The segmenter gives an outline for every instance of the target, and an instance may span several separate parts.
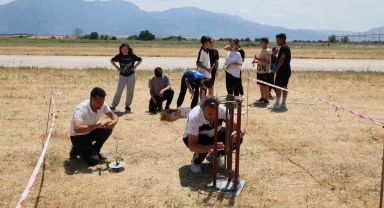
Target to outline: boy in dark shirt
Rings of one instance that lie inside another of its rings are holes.
[[[276,75],[275,84],[277,86],[287,89],[288,84],[291,74],[291,68],[290,64],[291,58],[291,51],[289,47],[286,42],[286,35],[282,33],[283,34],[280,34],[276,35],[277,45],[281,47],[278,54],[277,63],[276,69],[274,71]],[[277,110],[281,109],[286,110],[286,101],[288,93],[287,91],[283,91],[283,93],[282,93],[280,89],[276,89],[276,100],[275,104],[269,107],[272,110]],[[283,96],[281,105],[279,105],[281,94],[283,94]]]

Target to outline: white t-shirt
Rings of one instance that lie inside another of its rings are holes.
[[[269,48],[264,48],[266,49],[262,49],[259,53],[258,58],[271,62],[271,52]],[[257,73],[261,74],[265,74],[270,73],[270,64],[266,64],[268,65],[258,63],[257,66]]]
[[[213,137],[214,135],[214,122],[209,121],[205,118],[202,110],[200,106],[201,105],[198,105],[192,109],[189,114],[186,122],[185,129],[183,134],[183,138],[185,138],[190,134],[196,136],[200,134],[210,136],[208,137]],[[220,131],[223,122],[225,121],[226,117],[226,109],[223,105],[219,105],[218,124],[218,131]]]
[[[240,53],[236,51],[229,51],[226,58],[226,65],[228,65],[234,63],[242,64],[242,59]],[[226,70],[226,71],[232,75],[237,78],[240,78],[240,75],[241,65],[239,66],[232,66]]]
[[[111,110],[105,101],[101,109],[96,112],[94,112],[91,108],[90,103],[90,99],[87,99],[81,103],[77,106],[76,107],[73,114],[70,125],[70,136],[85,135],[90,133],[91,132],[83,133],[76,133],[74,130],[74,121],[76,120],[81,121],[86,125],[93,125],[97,124],[98,120],[100,119],[101,115],[106,113],[111,112]]]
[[[211,64],[210,65],[210,60],[209,51],[201,47],[199,51],[196,63],[200,63],[204,66],[208,68],[210,68]],[[197,67],[197,71],[204,75],[205,78],[212,78],[211,73],[206,70],[199,67]]]

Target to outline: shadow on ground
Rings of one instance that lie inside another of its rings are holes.
[[[203,163],[201,165],[202,173],[195,173],[191,172],[190,167],[192,166],[188,165],[182,166],[179,170],[180,183],[182,187],[188,187],[194,192],[199,192],[199,194],[204,194],[205,198],[203,200],[204,203],[208,205],[222,203],[227,199],[229,207],[235,205],[235,196],[221,193],[212,192],[209,186],[212,182],[213,176],[212,174],[213,170],[211,164]],[[224,174],[224,172],[218,170],[220,174]]]
[[[64,161],[64,165],[65,172],[67,175],[82,174],[89,174],[98,173],[100,176],[102,172],[109,172],[108,162],[106,161],[100,162],[98,165],[94,166],[90,166],[85,162],[81,159],[79,158],[77,159],[68,159]]]

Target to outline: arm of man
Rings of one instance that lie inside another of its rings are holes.
[[[83,121],[78,120],[74,120],[74,129],[75,133],[87,133],[93,131],[94,129],[101,128],[105,128],[105,126],[107,122],[98,123],[94,125],[87,125],[83,124]]]
[[[188,135],[188,144],[190,151],[198,153],[205,153],[210,152],[213,148],[214,150],[214,145],[204,145],[198,144],[198,136],[193,135],[189,134]],[[218,142],[217,145],[217,149],[219,150],[224,149],[224,145],[222,142]]]
[[[150,92],[151,98],[154,104],[157,104],[157,100],[156,100],[153,88],[150,88]]]
[[[167,87],[166,87],[159,92],[159,96],[162,97],[163,97],[165,91],[169,89],[171,89],[171,84],[168,84]]]
[[[198,62],[197,61],[196,66],[205,70],[209,72],[213,71],[212,70],[212,68],[205,67],[205,66]]]
[[[281,57],[277,65],[275,70],[274,71],[276,74],[280,68],[283,64],[285,60],[286,55],[284,52],[281,56]]]
[[[106,115],[112,120],[108,121],[107,122],[105,126],[107,128],[114,128],[118,121],[118,116],[112,111],[108,112],[104,114]]]
[[[191,92],[189,93],[193,95],[194,93],[194,91],[191,86],[189,82],[188,78],[184,78],[186,79],[184,80],[188,89],[188,91]]]

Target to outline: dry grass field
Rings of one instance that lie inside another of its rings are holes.
[[[112,174],[105,163],[89,168],[81,159],[69,160],[68,153],[71,145],[69,137],[69,124],[74,107],[88,97],[91,89],[96,86],[104,88],[108,94],[106,100],[110,104],[117,84],[117,75],[115,71],[102,70],[0,69],[0,129],[0,207],[14,207],[23,191],[41,152],[46,129],[50,90],[61,91],[65,94],[55,98],[58,117],[45,162],[27,199],[25,207],[232,207],[322,207],[326,208],[341,207],[378,207],[383,145],[382,140],[372,136],[370,129],[371,124],[345,112],[340,112],[341,118],[337,117],[334,108],[299,95],[290,94],[287,103],[289,111],[282,113],[273,113],[264,108],[249,107],[248,112],[247,134],[241,147],[240,177],[247,182],[240,197],[223,196],[207,192],[207,184],[211,183],[211,166],[205,161],[200,174],[191,174],[189,165],[192,154],[183,143],[181,136],[186,119],[180,119],[171,123],[160,121],[160,115],[150,115],[146,112],[149,98],[147,82],[151,75],[150,71],[138,71],[135,92],[131,114],[122,115],[112,135],[123,139],[119,144],[119,151],[127,164],[123,172]],[[384,110],[383,103],[384,73],[294,72],[291,79],[290,88],[326,99],[382,120]],[[101,150],[113,161],[115,142],[111,137]],[[177,100],[181,71],[167,71],[173,82]],[[248,96],[249,104],[259,97],[258,85],[250,82]],[[225,95],[224,78],[221,72],[216,87],[217,95]],[[383,132],[379,127],[374,126],[375,132]],[[249,83],[243,81],[246,90]],[[125,106],[119,105],[118,109],[123,110]],[[244,72],[244,80],[249,76]],[[188,97],[184,104],[190,103]],[[243,124],[247,120],[244,115]],[[249,74],[255,76],[254,71]]]
[[[109,41],[102,41],[43,39],[41,37],[36,39],[22,38],[0,38],[0,55],[57,55],[80,56],[113,56],[118,52],[118,48],[121,42],[127,42],[127,40]],[[342,59],[384,59],[384,46],[381,44],[371,45],[355,44],[346,44],[342,45],[336,44],[332,44],[329,46],[318,43],[290,43],[293,58]],[[128,41],[136,53],[141,56],[160,57],[195,57],[201,45],[198,41],[189,40],[180,42],[176,41],[155,41],[151,42],[141,41]],[[243,41],[242,46],[245,51],[247,57],[252,57],[261,50],[255,42],[248,43]],[[222,48],[228,43],[224,41],[218,41],[216,45],[220,53],[221,57],[225,57],[226,53]],[[273,39],[268,47],[276,46]]]

